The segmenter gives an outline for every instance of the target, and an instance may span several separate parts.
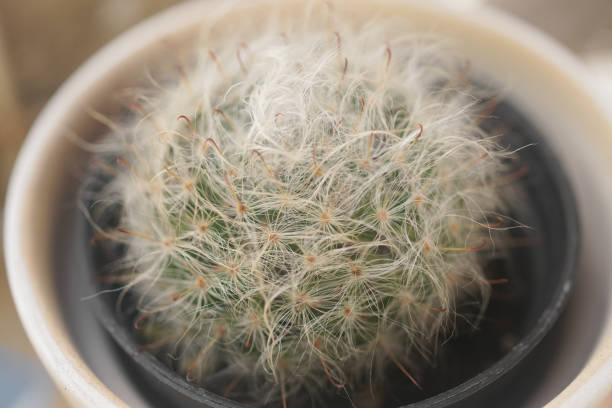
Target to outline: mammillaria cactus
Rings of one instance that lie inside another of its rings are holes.
[[[352,389],[384,377],[390,366],[400,370],[418,388],[419,382],[411,367],[416,356],[429,355],[454,328],[460,303],[477,301],[483,310],[491,288],[482,270],[483,254],[494,247],[489,230],[507,225],[497,183],[507,169],[503,159],[509,157],[479,126],[485,107],[467,77],[466,64],[434,37],[417,34],[396,37],[386,29],[396,23],[379,21],[368,25],[335,24],[332,28],[300,27],[284,34],[272,28],[246,42],[228,37],[200,50],[195,63],[177,68],[174,81],[169,75],[151,87],[132,94],[132,114],[122,118],[102,118],[112,129],[97,147],[95,201],[90,210],[98,232],[94,239],[107,238],[121,247],[109,273],[133,299],[140,312],[133,325],[141,331],[145,347],[171,349],[180,370],[190,382],[225,384],[216,391],[247,401],[283,401],[304,389],[315,396],[327,389]],[[110,214],[117,219],[117,225],[104,224]]]

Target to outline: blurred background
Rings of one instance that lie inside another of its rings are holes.
[[[118,34],[144,18],[180,1],[178,0],[0,0],[0,211],[3,211],[4,195],[11,168],[25,134],[38,113],[59,85],[90,55]],[[612,0],[481,0],[446,0],[460,6],[471,7],[484,3],[504,10],[538,27],[569,48],[582,59],[590,70],[593,79],[612,105]],[[63,407],[67,406],[40,366],[17,317],[9,291],[3,261],[0,266],[0,407]]]

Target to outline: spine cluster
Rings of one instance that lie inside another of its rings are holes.
[[[508,157],[479,126],[484,107],[467,78],[465,64],[434,39],[416,35],[396,37],[374,24],[367,26],[338,25],[333,29],[301,29],[285,34],[273,30],[244,42],[232,37],[199,50],[193,63],[134,95],[128,118],[106,120],[113,130],[96,146],[96,172],[104,184],[93,193],[97,199],[90,209],[98,229],[95,240],[104,238],[121,246],[120,257],[111,265],[110,274],[135,301],[140,314],[134,322],[149,349],[172,349],[181,372],[192,382],[225,384],[218,392],[261,401],[268,397],[285,400],[304,388],[314,394],[326,388],[348,389],[383,376],[389,367],[399,368],[417,388],[420,384],[410,366],[416,356],[428,355],[453,328],[461,302],[477,300],[484,309],[490,289],[481,267],[483,254],[492,248],[489,231],[506,224],[496,182],[505,171],[504,158]],[[103,225],[111,212],[118,226]]]

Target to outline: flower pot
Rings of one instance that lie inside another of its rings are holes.
[[[525,373],[535,374],[545,372],[551,359],[541,348],[534,350],[556,322],[566,303],[573,282],[578,253],[579,233],[574,196],[569,183],[546,141],[521,115],[506,103],[501,103],[483,126],[486,130],[504,128],[503,144],[510,149],[520,149],[518,160],[521,167],[510,174],[509,178],[520,178],[504,185],[514,194],[521,194],[522,203],[508,214],[529,226],[529,230],[518,229],[512,234],[509,255],[489,261],[485,268],[493,280],[506,275],[509,279],[501,288],[495,289],[478,330],[468,330],[440,346],[437,357],[421,375],[422,390],[408,387],[402,374],[392,380],[379,406],[445,407],[450,406],[488,406],[494,403],[503,406],[520,406],[536,384],[520,384]],[[170,368],[175,365],[173,359],[142,344],[134,324],[140,315],[129,292],[121,301],[120,311],[118,292],[112,293],[117,284],[92,285],[91,293],[112,292],[96,298],[97,313],[103,325],[121,349],[116,358],[127,361],[126,370],[131,373],[132,381],[141,385],[143,392],[162,406],[245,406],[190,382]],[[94,274],[94,282],[105,277],[103,267],[117,257],[112,246],[100,244],[91,249],[89,270]],[[348,406],[349,400],[339,394],[325,402],[330,406]],[[500,403],[499,396],[504,390],[518,387],[522,391]],[[80,234],[87,238],[95,235],[92,231]],[[354,402],[364,404],[358,397],[353,397]],[[289,406],[296,402],[295,397],[287,402]],[[530,144],[538,147],[521,149]]]
[[[435,29],[456,39],[461,52],[469,57],[474,67],[507,88],[508,99],[520,112],[518,123],[529,133],[543,137],[531,160],[543,169],[544,179],[535,178],[528,192],[544,197],[533,218],[547,229],[543,258],[562,271],[558,281],[544,280],[536,287],[542,290],[541,317],[505,358],[449,394],[435,396],[425,404],[449,405],[467,397],[486,398],[486,394],[473,394],[514,366],[542,338],[560,312],[570,286],[560,283],[572,273],[577,237],[571,195],[562,173],[566,171],[577,193],[583,227],[584,247],[575,293],[564,316],[537,353],[550,370],[535,377],[519,374],[519,382],[511,382],[524,402],[535,404],[570,398],[593,401],[607,393],[606,380],[610,374],[603,364],[607,360],[605,332],[609,314],[606,298],[611,283],[604,272],[612,261],[603,238],[611,221],[607,209],[612,197],[605,179],[611,169],[603,157],[612,155],[612,148],[601,135],[609,134],[612,125],[585,83],[579,66],[557,46],[515,21],[483,8],[469,12],[418,3],[393,1],[376,4],[337,1],[336,10],[359,20],[376,11],[382,15],[407,16],[422,29]],[[145,353],[138,354],[131,368],[97,322],[91,302],[81,299],[91,294],[89,283],[91,264],[89,244],[83,237],[86,225],[76,206],[79,179],[75,174],[88,157],[63,136],[67,127],[83,137],[92,138],[102,131],[86,114],[84,107],[106,107],[113,93],[134,81],[146,64],[171,44],[181,44],[197,25],[219,13],[226,22],[258,20],[252,16],[265,12],[264,1],[244,6],[203,3],[182,4],[128,32],[88,61],[61,89],[36,122],[21,153],[10,186],[5,229],[6,253],[13,294],[26,329],[45,365],[72,400],[81,405],[151,405],[165,398],[201,401],[202,389],[191,389],[178,379],[168,389],[150,384],[174,382],[173,377]],[[110,323],[106,324],[129,355],[136,346]],[[143,372],[154,372],[152,382],[141,381],[145,374],[133,376],[144,365],[149,367]],[[291,16],[292,2],[276,4]],[[227,401],[206,400],[210,406],[221,406]],[[551,359],[547,352],[568,356],[563,359]],[[551,155],[559,156],[561,171]],[[534,373],[521,366],[519,373]],[[219,8],[233,10],[224,15]],[[583,316],[600,316],[591,321]],[[170,397],[175,392],[183,397]],[[556,197],[552,206],[550,196]]]

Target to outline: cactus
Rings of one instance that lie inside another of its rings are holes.
[[[370,381],[383,381],[390,366],[400,370],[416,388],[420,385],[412,366],[416,356],[429,356],[453,330],[461,303],[477,301],[483,311],[491,289],[481,267],[492,244],[489,232],[509,222],[496,182],[506,170],[505,158],[512,157],[479,127],[483,106],[478,89],[470,84],[465,63],[433,35],[392,36],[381,22],[359,26],[337,23],[334,29],[299,28],[286,35],[271,29],[243,44],[234,38],[218,40],[211,49],[197,49],[195,61],[132,95],[131,113],[120,119],[96,116],[111,126],[111,132],[97,144],[95,157],[96,201],[90,209],[98,234],[121,247],[119,258],[108,267],[123,294],[130,293],[140,313],[134,322],[146,348],[172,350],[178,369],[188,380],[216,387],[217,392],[247,401],[283,401],[304,390],[315,396],[332,389],[352,390]],[[118,225],[104,224],[110,213]]]

